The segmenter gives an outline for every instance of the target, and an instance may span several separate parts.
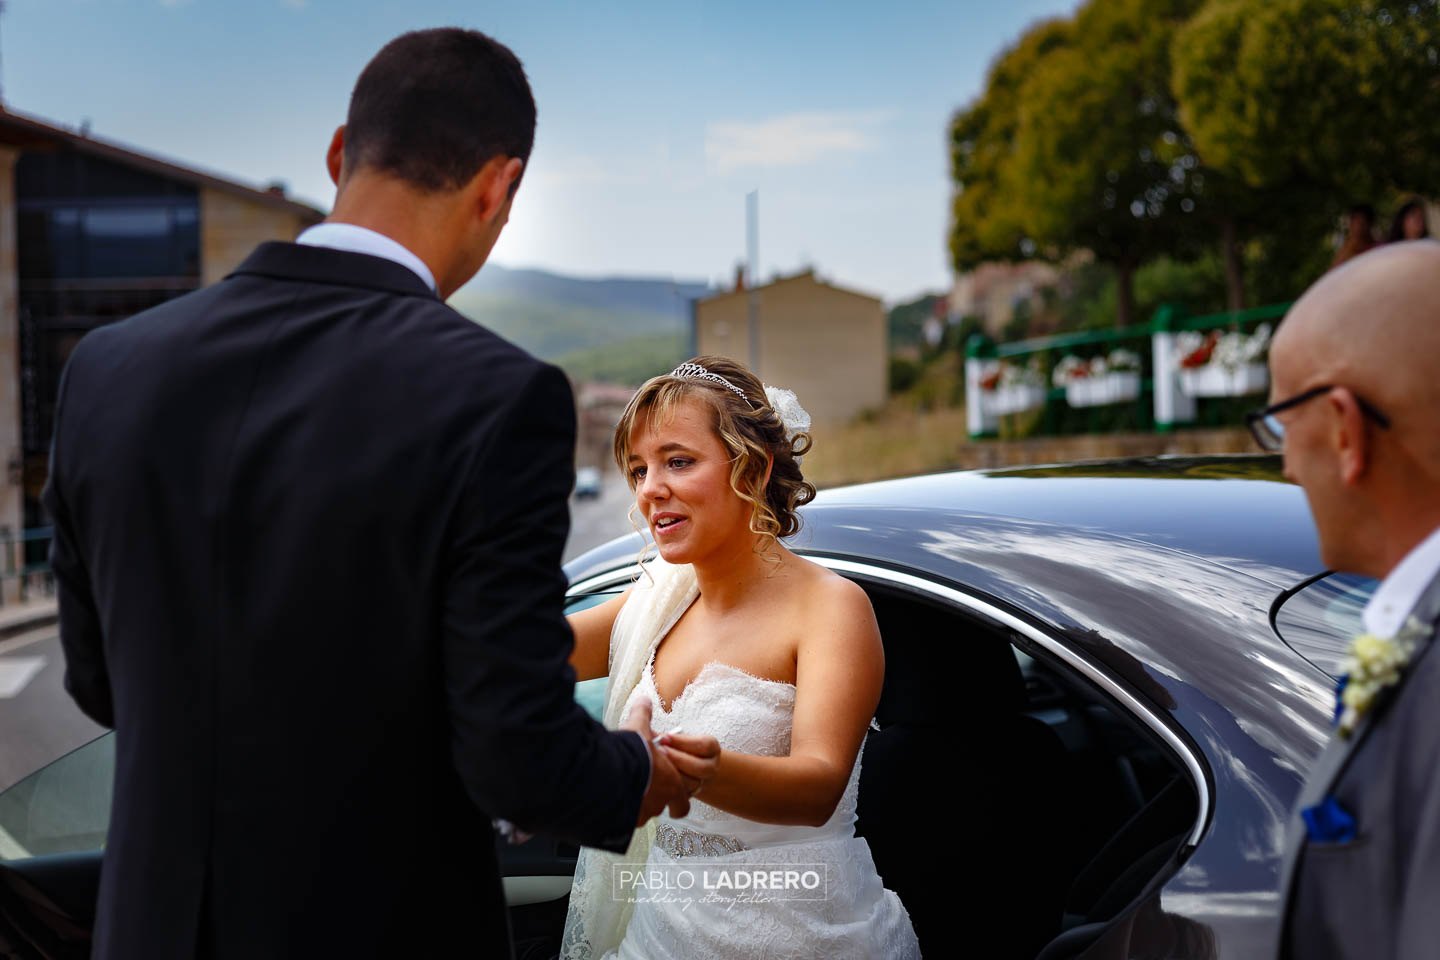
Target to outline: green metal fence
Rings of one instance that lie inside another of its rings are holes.
[[[1284,303],[1202,316],[1190,316],[1183,306],[1168,303],[1157,310],[1149,323],[1139,326],[1061,334],[996,345],[982,334],[973,335],[966,346],[966,391],[968,431],[973,438],[996,436],[1006,424],[1010,434],[1059,435],[1124,431],[1168,431],[1178,427],[1240,425],[1244,410],[1257,405],[1254,394],[1264,392],[1268,382],[1260,327],[1277,325],[1292,304]],[[1057,369],[1078,371],[1066,384],[1057,383]]]

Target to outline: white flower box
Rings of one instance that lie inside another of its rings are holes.
[[[1120,403],[1136,399],[1140,392],[1140,374],[1134,371],[1112,372],[1100,377],[1088,377],[1074,380],[1066,384],[1066,400],[1071,407],[1085,407]]]
[[[1239,396],[1264,392],[1269,387],[1268,368],[1262,363],[1248,363],[1233,367],[1211,363],[1198,367],[1181,369],[1179,373],[1181,389],[1191,396],[1206,397]]]
[[[1043,406],[1046,402],[1047,390],[1043,385],[1019,384],[999,387],[982,395],[986,412],[995,416],[1011,414]]]

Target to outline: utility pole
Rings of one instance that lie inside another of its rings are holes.
[[[758,189],[747,194],[746,201],[748,275],[747,279],[748,327],[748,343],[749,365],[755,375],[760,377],[759,306],[757,288],[759,274],[758,257]]]

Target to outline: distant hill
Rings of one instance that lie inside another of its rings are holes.
[[[599,381],[619,384],[638,385],[652,377],[672,370],[689,356],[690,339],[688,334],[672,332],[645,335],[565,354],[554,360],[574,379],[581,381]]]
[[[566,276],[535,269],[510,269],[494,263],[483,268],[473,281],[460,290],[451,301],[472,294],[498,295],[548,301],[627,312],[656,313],[689,318],[689,299],[701,298],[716,292],[704,282],[653,278],[614,277],[590,279]]]
[[[577,379],[599,379],[636,384],[684,359],[690,343],[690,301],[715,292],[704,283],[640,278],[583,279],[528,269],[515,270],[488,264],[474,280],[451,297],[450,304],[460,312],[546,360],[558,363]]]

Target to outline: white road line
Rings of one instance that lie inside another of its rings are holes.
[[[48,662],[44,656],[31,656],[29,657],[12,657],[0,659],[0,699],[8,699],[17,696]]]

